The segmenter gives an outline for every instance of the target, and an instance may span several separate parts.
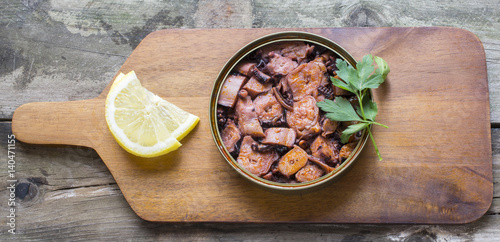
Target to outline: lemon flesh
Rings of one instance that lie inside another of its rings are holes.
[[[195,127],[199,120],[198,117],[183,110],[149,91],[142,86],[135,73],[132,71],[126,75],[120,74],[115,80],[111,87],[106,100],[106,106],[105,110],[108,127],[118,144],[132,154],[143,157],[156,157],[178,149],[182,145],[179,141],[184,137]]]

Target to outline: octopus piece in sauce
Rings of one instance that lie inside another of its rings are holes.
[[[238,64],[235,68],[237,72],[241,73],[243,75],[247,76],[251,76],[253,70],[256,66],[256,64],[252,62],[248,62],[242,62]]]
[[[281,128],[276,127],[272,128],[269,128],[265,130],[265,137],[262,141],[263,144],[278,145],[289,147],[293,147],[296,138],[296,134],[294,130],[289,128]]]
[[[326,69],[324,65],[321,61],[311,61],[311,62],[302,64],[290,73],[285,78],[286,85],[292,92],[294,102],[300,100],[306,96],[312,95],[316,99],[318,95],[318,88],[322,84],[326,82],[327,78],[326,74]]]
[[[322,126],[322,131],[323,131],[321,135],[324,137],[326,137],[329,135],[333,134],[336,130],[339,125],[338,126],[339,122],[338,121],[334,121],[327,118],[324,118],[324,120]]]
[[[328,84],[326,85],[320,85],[318,88],[318,94],[323,96],[323,101],[325,98],[328,99],[333,100],[334,94],[334,90]]]
[[[293,111],[293,100],[290,98],[287,99],[283,97],[283,96],[280,92],[277,87],[274,87],[271,89],[277,100],[283,107],[284,108],[289,111]]]
[[[263,72],[259,69],[258,68],[254,68],[252,71],[253,76],[260,82],[263,83],[270,83],[273,79],[268,75]]]
[[[274,52],[291,59],[300,63],[306,60],[309,55],[313,52],[314,46],[309,45],[304,42],[300,41],[290,41],[288,42],[282,42],[269,45],[261,48],[263,58],[268,58],[270,52]]]
[[[258,143],[250,136],[245,136],[242,141],[241,145],[240,152],[237,158],[237,162],[247,170],[253,174],[257,176],[262,176],[269,172],[271,165],[280,157],[273,149],[268,152],[257,152],[252,149],[252,145],[257,145]]]
[[[265,92],[269,91],[272,87],[272,83],[262,83],[257,80],[254,76],[252,76],[243,87],[243,89],[247,90],[247,91],[253,99],[254,98],[258,95]]]
[[[227,114],[227,109],[224,107],[220,105],[218,105],[217,108],[217,124],[218,124],[220,128],[224,127],[228,119]]]
[[[296,62],[291,59],[287,57],[284,57],[277,53],[273,52],[269,53],[270,58],[268,63],[263,70],[273,76],[285,76],[289,73],[293,71],[298,65],[297,62]]]
[[[326,163],[335,164],[338,162],[339,156],[339,151],[338,149],[340,145],[339,143],[321,136],[317,136],[312,143],[310,147],[311,152],[313,156],[318,158],[326,162]]]
[[[238,97],[238,101],[237,101],[235,109],[236,115],[238,119],[238,124],[239,128],[244,135],[250,135],[254,137],[264,137],[264,133],[258,118],[254,105],[250,96],[248,96],[246,90],[242,96]]]
[[[286,118],[288,126],[296,131],[298,138],[310,138],[319,133],[321,130],[319,123],[319,109],[316,105],[316,100],[311,96],[306,96],[301,100],[294,103],[292,112],[286,112]]]
[[[305,166],[308,161],[308,153],[298,146],[295,145],[293,149],[292,149],[287,153],[283,156],[281,158],[279,161],[278,166],[278,171],[282,174],[288,177],[292,176],[293,175],[303,167]]]
[[[309,155],[309,161],[310,161],[322,168],[327,173],[333,172],[336,169],[326,164],[323,160],[318,158],[314,156]]]
[[[341,151],[340,149],[339,157],[341,160],[342,161],[346,160],[352,153],[357,143],[355,142],[351,143],[349,143],[342,146]]]
[[[235,104],[237,99],[238,93],[240,89],[243,85],[245,82],[247,78],[246,76],[231,75],[226,78],[226,79],[223,85],[219,96],[218,103],[220,105],[232,108]]]
[[[241,133],[237,126],[236,125],[233,120],[229,119],[227,120],[226,126],[222,131],[221,133],[221,137],[224,144],[230,153],[235,151],[235,147],[237,142],[239,141],[241,137]]]
[[[323,176],[325,172],[320,168],[316,165],[312,164],[307,164],[307,165],[298,171],[295,176],[297,181],[300,182],[305,182],[314,180]]]
[[[258,119],[264,124],[271,124],[276,125],[281,118],[283,114],[283,108],[280,104],[275,97],[272,92],[269,92],[258,95],[253,102]]]
[[[307,60],[308,56],[313,52],[315,46],[311,46],[303,42],[290,42],[281,50],[281,54],[285,57],[288,57],[292,59],[292,60],[296,60],[298,63],[302,63],[303,61]]]

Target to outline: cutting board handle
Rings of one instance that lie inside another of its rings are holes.
[[[29,103],[22,105],[15,110],[12,121],[12,130],[17,139],[23,142],[37,144],[58,144],[75,145],[91,147],[95,142],[102,135],[103,125],[106,126],[105,121],[102,121],[104,116],[105,100],[101,99],[91,99],[89,100],[58,102],[41,102]]]

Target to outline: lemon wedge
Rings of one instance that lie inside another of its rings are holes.
[[[108,127],[118,144],[130,153],[143,157],[154,157],[162,155],[178,149],[182,145],[179,141],[184,137],[196,126],[199,121],[198,117],[181,109],[175,105],[165,100],[146,89],[142,86],[134,71],[132,71],[126,75],[120,73],[112,84],[106,100],[105,114]]]

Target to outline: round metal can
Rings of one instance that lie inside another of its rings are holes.
[[[321,46],[331,51],[354,67],[356,66],[356,60],[344,49],[333,41],[322,36],[306,32],[290,31],[285,32],[280,32],[264,36],[249,43],[236,52],[226,63],[219,73],[215,82],[211,93],[209,111],[209,117],[211,133],[217,147],[224,158],[234,170],[251,182],[261,187],[283,192],[311,190],[313,188],[319,188],[337,179],[351,168],[369,138],[365,130],[350,156],[338,167],[333,171],[315,180],[302,183],[282,183],[270,181],[257,176],[249,172],[236,161],[230,154],[223,143],[219,130],[217,119],[217,106],[219,96],[224,82],[235,66],[249,54],[262,47],[271,44],[284,41],[302,41]]]

